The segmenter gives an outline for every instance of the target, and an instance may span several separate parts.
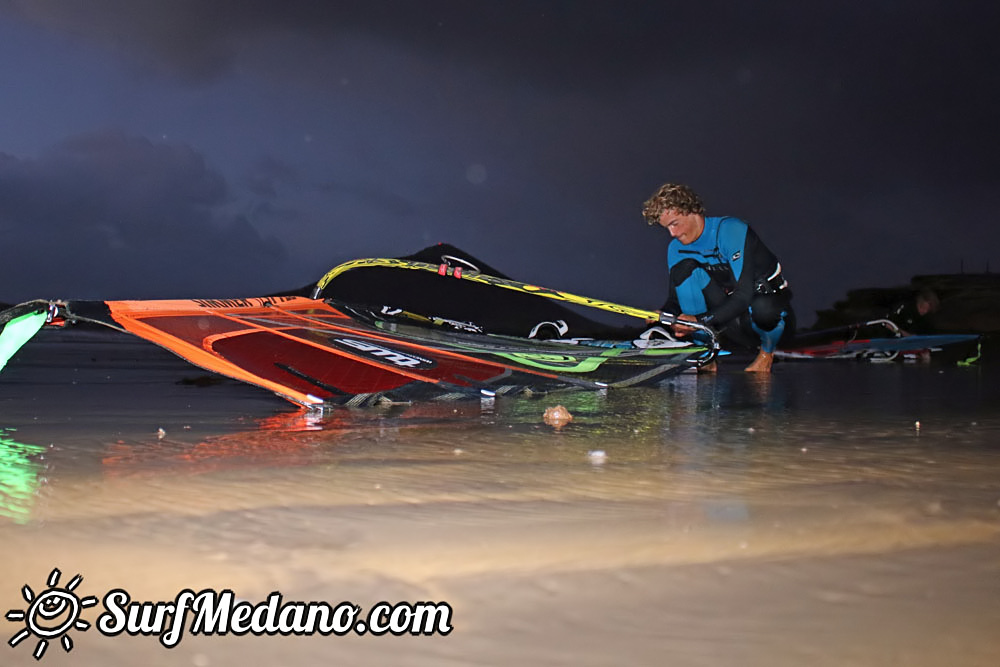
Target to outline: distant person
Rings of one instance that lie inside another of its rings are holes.
[[[930,316],[937,312],[940,307],[940,299],[932,289],[926,287],[921,289],[911,298],[898,303],[886,317],[893,322],[906,334],[925,334],[930,333],[934,330],[930,323]]]
[[[669,293],[661,312],[678,315],[681,321],[699,322],[719,331],[724,341],[759,350],[757,356],[745,371],[770,373],[775,349],[794,335],[794,314],[790,304],[791,293],[778,260],[744,221],[733,217],[706,217],[704,205],[696,193],[685,185],[667,183],[644,203],[643,214],[649,225],[657,224],[668,230],[673,238],[668,247]],[[695,329],[675,323],[673,332],[682,337],[691,335]]]

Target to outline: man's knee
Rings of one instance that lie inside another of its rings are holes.
[[[786,300],[775,295],[763,295],[754,299],[751,305],[750,311],[753,323],[758,328],[765,331],[771,331],[785,320],[790,309]]]

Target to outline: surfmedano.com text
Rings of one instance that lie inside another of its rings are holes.
[[[157,636],[164,647],[173,648],[182,640],[186,627],[191,635],[324,635],[342,636],[352,632],[361,635],[447,635],[451,632],[452,608],[447,602],[401,602],[397,603],[379,602],[363,615],[361,606],[346,601],[335,605],[325,602],[282,601],[281,592],[273,592],[256,604],[237,598],[231,590],[215,591],[210,589],[196,593],[189,589],[182,590],[172,602],[133,602],[125,590],[113,589],[103,597],[104,612],[97,618],[97,627],[104,636],[116,636],[124,632],[130,635]]]

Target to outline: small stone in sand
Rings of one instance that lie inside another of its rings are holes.
[[[545,423],[557,429],[561,428],[573,420],[572,414],[562,405],[546,408],[543,414],[543,419]]]

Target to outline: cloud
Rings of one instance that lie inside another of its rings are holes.
[[[93,0],[85,4],[67,0],[10,0],[1,7],[11,14],[107,47],[125,52],[192,82],[212,80],[230,69],[241,54],[276,37],[292,35],[336,48],[337,42],[358,34],[397,44],[406,49],[445,58],[470,58],[499,70],[515,69],[521,74],[552,72],[557,77],[571,76],[574,71],[590,72],[641,66],[645,59],[635,58],[634,39],[655,48],[668,39],[660,31],[664,19],[683,20],[688,10],[672,8],[669,12],[635,4],[615,7],[609,4],[566,1],[523,3],[473,3],[455,0],[433,0],[416,3],[377,0],[361,3],[320,2],[302,0]]]
[[[863,189],[873,176],[964,182],[971,178],[992,182],[999,175],[993,119],[1000,113],[1000,95],[994,74],[982,65],[1000,58],[1000,45],[991,35],[1000,7],[955,8],[949,3],[921,0],[905,4],[883,0],[848,7],[805,4],[788,0],[740,6],[718,0],[695,3],[619,3],[555,0],[526,3],[480,3],[461,0],[318,2],[309,0],[91,0],[9,0],[0,10],[125,54],[131,60],[190,82],[208,83],[235,72],[265,76],[287,96],[291,81],[321,90],[330,109],[341,108],[346,90],[363,92],[385,107],[400,105],[437,122],[443,112],[450,124],[481,136],[502,121],[540,127],[546,101],[565,109],[562,117],[549,120],[545,131],[570,135],[560,127],[577,125],[569,141],[579,145],[580,122],[593,120],[591,109],[608,110],[593,137],[625,141],[636,124],[672,144],[681,131],[693,138],[692,147],[756,160],[762,152],[804,178]],[[657,115],[664,117],[661,125],[644,125]]]
[[[730,2],[672,3],[611,3],[600,0],[543,0],[521,3],[490,3],[455,0],[328,2],[307,0],[113,0],[7,0],[5,12],[121,52],[187,80],[206,82],[223,75],[246,55],[269,47],[273,40],[293,37],[282,46],[308,43],[335,52],[346,42],[361,36],[461,66],[466,62],[511,81],[525,80],[567,90],[594,81],[630,81],[669,69],[685,69],[707,57],[728,61],[748,52],[779,51],[790,44],[809,47],[826,35],[856,31],[859,23],[870,34],[887,27],[900,18],[898,11],[884,10],[897,4],[874,2],[847,12],[843,7],[804,6],[791,0],[734,8]],[[937,13],[935,3],[909,3],[905,9],[908,26],[934,27],[926,18]],[[312,68],[311,60],[297,63],[304,72]],[[851,48],[870,48],[870,44],[851,42]]]
[[[244,183],[247,189],[254,195],[263,199],[273,199],[277,197],[279,189],[283,186],[298,187],[301,182],[300,170],[272,156],[262,156],[244,178]]]
[[[446,60],[470,60],[481,66],[532,80],[564,83],[608,77],[634,79],[668,68],[686,68],[705,59],[732,60],[747,54],[800,53],[803,65],[818,66],[818,77],[845,61],[863,62],[876,71],[899,64],[918,66],[963,80],[970,76],[949,66],[956,60],[975,55],[975,49],[989,42],[1000,9],[986,6],[955,8],[952,3],[924,0],[905,3],[877,0],[851,6],[805,4],[791,0],[735,6],[724,0],[699,2],[611,3],[600,0],[542,0],[519,3],[488,3],[457,0],[322,2],[311,0],[110,0],[6,0],[1,11],[143,58],[191,80],[209,80],[228,70],[245,53],[277,36],[292,36],[334,49],[346,38],[362,35]],[[872,52],[885,55],[877,62],[867,58]]]
[[[64,214],[90,220],[88,240],[117,262],[138,243],[142,222],[120,225],[109,213],[158,221],[149,210],[166,210],[179,238],[224,240],[240,205],[251,227],[236,235],[262,252],[261,229],[280,237],[297,263],[325,264],[324,255],[404,254],[424,241],[453,240],[514,275],[586,293],[649,304],[661,302],[662,238],[645,235],[636,208],[663,180],[687,181],[703,193],[712,211],[750,219],[787,264],[801,302],[843,290],[847,265],[852,279],[880,281],[942,264],[941,257],[988,247],[997,235],[988,225],[998,173],[1000,88],[989,64],[1000,58],[1000,43],[992,34],[1000,8],[920,0],[904,4],[880,0],[847,6],[794,2],[609,3],[584,0],[490,3],[456,0],[340,2],[200,0],[0,0],[2,12],[112,52],[139,69],[113,110],[125,119],[148,114],[130,84],[175,102],[170,115],[128,126],[134,132],[184,136],[225,166],[235,188],[182,151],[107,175],[97,186],[117,185],[97,204],[86,194],[86,169],[58,182],[59,202],[74,196],[82,208]],[[56,174],[73,151],[67,145],[35,162],[0,159],[21,181],[22,195]],[[949,215],[963,226],[944,243],[931,235]],[[194,252],[172,237],[145,245]],[[147,173],[177,179],[172,187],[149,185]],[[207,258],[229,277],[248,273]],[[100,163],[92,146],[86,164]],[[273,155],[255,164],[257,151]]]
[[[157,143],[112,131],[70,137],[35,159],[21,159],[0,153],[0,240],[7,251],[2,300],[44,297],[106,298],[211,296],[274,289],[286,260],[285,248],[277,239],[263,238],[247,220],[230,210],[226,181],[208,166],[201,154],[182,144]]]

